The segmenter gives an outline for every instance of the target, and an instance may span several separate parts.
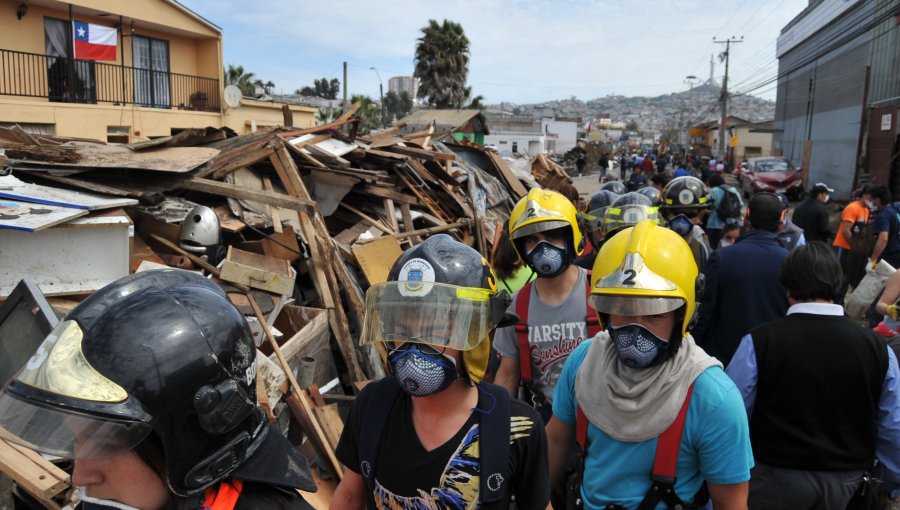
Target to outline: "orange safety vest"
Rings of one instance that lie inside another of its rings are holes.
[[[221,483],[217,486],[207,488],[204,494],[204,498],[200,508],[202,510],[233,510],[241,494],[243,487],[243,482],[240,480],[228,480]]]

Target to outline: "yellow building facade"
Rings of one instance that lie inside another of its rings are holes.
[[[50,0],[0,0],[0,125],[19,124],[29,131],[49,135],[119,142],[170,135],[187,128],[228,127],[240,134],[248,133],[255,127],[283,125],[282,104],[244,98],[233,108],[224,103],[222,29],[173,0],[73,0],[69,2]],[[72,57],[75,52],[74,22],[82,22],[97,27],[116,29],[115,60],[86,60]],[[315,108],[290,105],[294,127],[315,126]]]

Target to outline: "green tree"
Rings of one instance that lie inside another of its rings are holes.
[[[361,106],[357,113],[360,118],[359,128],[360,134],[364,134],[368,133],[374,129],[380,129],[382,125],[381,109],[376,102],[366,95],[352,95],[351,100],[351,104],[359,102]]]
[[[246,72],[241,65],[236,66],[229,64],[227,68],[224,71],[225,81],[226,85],[236,85],[242,92],[246,96],[251,96],[255,95],[255,91],[256,81],[255,74],[251,72]]]
[[[383,105],[388,123],[393,119],[399,119],[411,114],[413,107],[413,101],[408,92],[403,91],[398,94],[394,92],[388,92],[384,97]]]
[[[428,25],[421,29],[422,35],[418,40],[415,53],[415,66],[414,75],[420,82],[418,94],[430,105],[440,108],[461,108],[466,98],[465,84],[467,80],[469,57],[469,41],[465,35],[461,25],[445,19],[441,25],[436,20],[429,20]]]
[[[626,124],[626,130],[635,132],[639,131],[639,126],[637,122],[638,121],[631,119],[633,120],[629,120]]]
[[[318,97],[332,100],[337,99],[337,96],[340,90],[340,82],[338,79],[334,78],[329,81],[328,79],[323,77],[323,78],[314,80],[314,83],[312,87],[306,86],[295,91],[295,94],[312,97]]]
[[[481,95],[472,96],[472,90],[470,86],[466,86],[464,90],[465,90],[466,104],[465,109],[474,109],[483,110],[485,107],[483,103],[484,97]]]

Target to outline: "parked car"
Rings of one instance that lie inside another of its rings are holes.
[[[746,197],[760,191],[764,191],[776,193],[780,192],[784,193],[794,200],[801,198],[803,191],[801,169],[795,167],[786,157],[759,157],[748,159],[746,167],[741,168],[739,176],[740,186]]]

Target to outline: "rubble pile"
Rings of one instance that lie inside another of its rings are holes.
[[[386,372],[386,353],[377,347],[357,345],[365,309],[364,289],[383,280],[401,251],[433,233],[444,232],[474,247],[488,258],[513,205],[528,192],[523,180],[495,153],[429,130],[401,135],[401,126],[357,137],[358,118],[353,108],[333,123],[306,129],[275,128],[241,136],[220,128],[189,129],[169,137],[124,146],[32,135],[18,128],[0,128],[0,198],[0,275],[0,299],[8,297],[23,276],[34,283],[60,316],[92,292],[122,276],[149,268],[176,267],[204,272],[218,282],[247,318],[261,352],[257,395],[272,420],[287,422],[294,418],[315,449],[322,466],[340,478],[342,471],[333,453],[342,425],[335,404]],[[539,183],[572,182],[558,166],[539,155],[533,163]]]

